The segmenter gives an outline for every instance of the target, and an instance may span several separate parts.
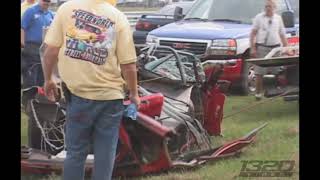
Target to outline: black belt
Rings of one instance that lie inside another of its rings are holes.
[[[272,45],[268,45],[257,43],[256,42],[256,46],[261,46],[265,47],[272,48],[280,47],[280,44]]]

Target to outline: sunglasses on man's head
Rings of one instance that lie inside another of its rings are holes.
[[[50,0],[44,0],[42,1],[50,3],[52,1]]]

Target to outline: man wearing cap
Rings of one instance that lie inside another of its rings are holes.
[[[56,82],[52,79],[53,69],[57,63],[59,74],[66,86],[67,111],[65,142],[67,154],[64,162],[63,175],[63,180],[84,180],[84,175],[85,162],[90,148],[90,144],[93,144],[94,161],[93,176],[93,180],[111,180],[118,140],[120,122],[122,118],[124,110],[123,100],[125,96],[124,89],[125,83],[129,91],[129,97],[132,103],[138,108],[140,101],[137,86],[136,54],[130,25],[125,15],[105,0],[80,0],[76,1],[68,1],[60,6],[48,31],[45,40],[47,47],[45,51],[43,65],[45,80],[45,95],[52,101],[56,100],[57,91]],[[107,44],[106,46],[100,44]]]
[[[39,49],[42,43],[42,36],[43,30],[50,25],[53,19],[53,15],[52,11],[48,10],[50,2],[50,0],[39,0],[39,2],[33,6],[27,9],[23,15],[21,21],[21,48],[23,48],[22,55],[22,73],[24,81],[23,87],[36,86],[43,86],[43,75],[41,67],[38,63],[41,63],[39,52]]]

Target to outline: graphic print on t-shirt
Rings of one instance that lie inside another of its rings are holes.
[[[110,19],[95,15],[89,12],[81,10],[74,10],[72,18],[75,19],[75,24],[71,24],[67,30],[66,35],[67,35],[66,44],[66,49],[64,53],[65,55],[75,59],[87,61],[93,63],[97,65],[101,65],[105,64],[109,51],[112,47],[112,43],[114,39],[115,35],[115,23],[110,20]]]

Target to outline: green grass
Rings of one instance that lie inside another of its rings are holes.
[[[210,162],[198,168],[190,170],[177,170],[159,174],[140,177],[134,179],[149,180],[160,180],[164,179],[169,180],[189,180],[234,179],[250,179],[238,177],[242,164],[241,160],[295,160],[296,162],[294,177],[288,178],[277,178],[280,179],[299,179],[299,108],[297,102],[285,102],[281,99],[276,99],[278,100],[263,104],[244,112],[223,120],[223,132],[224,138],[219,140],[225,142],[242,136],[251,130],[266,122],[270,123],[258,135],[257,141],[245,149],[240,156],[214,162]],[[242,107],[250,105],[256,102],[252,96],[245,97],[241,96],[229,96],[225,104],[225,116],[234,112],[239,111]],[[22,143],[27,143],[26,130],[26,125],[27,125],[25,116],[22,116],[22,125],[21,129],[22,137]],[[58,176],[51,176],[47,178],[41,177],[45,180],[57,180],[61,178]],[[32,177],[31,179],[40,180],[41,178]],[[276,178],[264,178],[267,179],[278,179]],[[254,179],[264,179],[262,178],[251,178]]]
[[[28,124],[27,117],[25,114],[26,113],[21,113],[21,145],[25,145],[28,144],[28,139],[27,135],[28,127],[27,129]]]

